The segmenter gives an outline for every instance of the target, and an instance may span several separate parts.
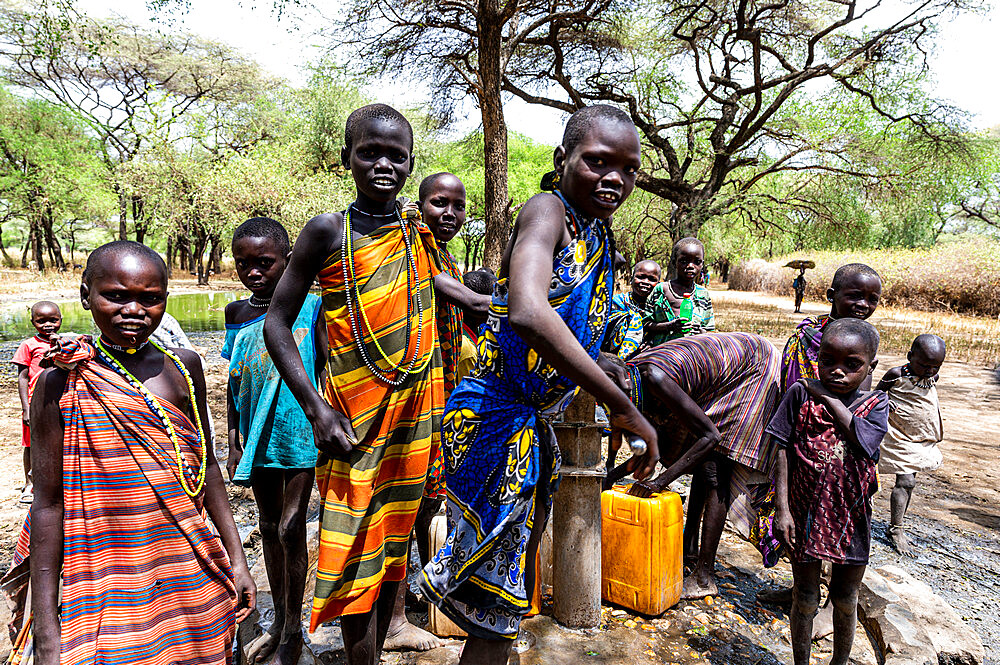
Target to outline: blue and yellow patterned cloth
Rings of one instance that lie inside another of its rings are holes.
[[[547,514],[558,477],[560,456],[548,419],[563,412],[578,390],[573,382],[560,374],[527,345],[511,327],[508,318],[508,279],[497,282],[487,322],[481,329],[478,344],[479,360],[474,374],[461,382],[448,400],[443,421],[442,444],[445,452],[449,534],[445,544],[425,568],[419,582],[427,598],[470,635],[490,639],[517,638],[520,621],[531,605],[525,588],[526,548],[534,521]],[[592,358],[597,357],[604,336],[612,287],[613,240],[604,221],[580,219],[567,204],[567,224],[580,230],[575,239],[555,256],[548,301]]]
[[[631,294],[619,293],[614,296],[611,303],[611,309],[607,326],[607,334],[603,350],[617,355],[620,359],[628,359],[638,351],[642,344],[644,332],[644,325],[647,320],[651,320],[652,311],[635,304]]]
[[[232,480],[239,485],[250,486],[253,470],[257,468],[293,469],[315,467],[317,458],[312,427],[294,396],[279,375],[264,344],[263,331],[265,314],[245,323],[226,325],[226,336],[221,355],[229,361],[229,384],[235,404],[239,411],[239,429],[244,448],[243,455]],[[316,351],[315,324],[321,309],[321,299],[309,293],[291,329],[304,365],[315,383]]]

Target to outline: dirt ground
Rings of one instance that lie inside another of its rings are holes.
[[[892,480],[885,477],[875,507],[873,550],[873,565],[896,563],[923,580],[949,601],[985,642],[988,663],[1000,664],[1000,612],[996,604],[1000,591],[1000,489],[1000,466],[997,462],[997,451],[1000,446],[1000,386],[995,382],[993,368],[948,361],[942,369],[939,390],[945,427],[944,464],[938,470],[919,477],[910,512],[908,532],[916,547],[916,557],[902,559],[890,549],[884,536],[888,512],[888,496]],[[26,509],[17,502],[23,482],[20,439],[20,410],[15,377],[9,361],[17,344],[0,343],[0,562],[9,561]],[[192,335],[194,343],[208,348],[208,385],[212,414],[218,432],[225,432],[224,384],[226,371],[219,356],[222,333]],[[740,301],[774,304],[788,311],[789,332],[802,315],[792,314],[790,301],[761,294],[713,292],[719,317],[723,317],[728,303],[736,307]],[[253,518],[244,494],[233,492],[239,506],[237,518],[243,532],[249,530]],[[906,361],[899,355],[881,355],[877,379],[885,370]],[[806,303],[806,314],[823,312],[821,303]],[[736,591],[723,590],[723,602],[737,602]],[[0,638],[0,653],[6,652],[6,638]],[[224,459],[224,450],[218,449],[220,459]],[[785,340],[772,339],[779,346]],[[224,437],[216,437],[224,445]]]

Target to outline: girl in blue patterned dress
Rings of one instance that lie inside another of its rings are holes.
[[[640,164],[640,147],[636,129],[624,112],[609,106],[591,106],[578,111],[568,121],[561,145],[554,152],[554,192],[535,195],[522,209],[505,253],[489,314],[479,336],[479,359],[474,375],[463,380],[448,399],[442,429],[447,478],[449,533],[445,544],[425,568],[420,583],[426,597],[469,634],[461,661],[462,665],[498,665],[506,662],[521,619],[530,607],[527,589],[533,588],[533,571],[527,575],[525,561],[533,561],[558,477],[559,452],[549,424],[582,388],[610,407],[613,427],[636,433],[648,442],[647,454],[631,462],[638,477],[648,476],[658,460],[655,430],[595,362],[604,337],[612,288],[613,239],[609,227],[610,217],[632,191]]]

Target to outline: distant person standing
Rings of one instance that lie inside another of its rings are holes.
[[[801,313],[801,305],[806,287],[805,272],[806,268],[801,266],[799,274],[793,281],[792,284],[795,294],[795,306],[794,313]]]

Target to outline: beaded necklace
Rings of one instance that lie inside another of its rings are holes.
[[[207,464],[207,444],[202,429],[201,419],[197,407],[193,383],[190,374],[179,359],[172,353],[155,342],[149,342],[172,361],[185,379],[194,416],[200,447],[200,466],[197,476],[197,486],[193,489],[189,488],[185,479],[185,469],[194,475],[194,473],[184,462],[177,433],[169,416],[157,397],[150,392],[144,385],[115,358],[108,352],[108,347],[102,338],[98,338],[97,347],[98,357],[107,365],[125,378],[132,387],[139,392],[148,406],[160,419],[173,445],[177,462],[179,482],[185,493],[193,498],[200,494],[205,484]]]
[[[102,343],[111,348],[117,351],[125,353],[131,355],[136,353],[145,347],[149,342],[148,338],[147,340],[141,343],[137,346],[133,348],[131,347],[124,347],[117,345],[109,343],[102,342]]]
[[[418,273],[411,240],[401,215],[395,212],[403,238],[406,258],[407,287],[406,346],[399,364],[395,363],[383,349],[367,316],[358,287],[353,252],[353,241],[350,218],[353,204],[344,212],[343,234],[341,252],[341,263],[344,276],[347,306],[351,328],[361,357],[366,366],[377,378],[394,387],[401,385],[411,374],[421,371],[431,359],[429,354],[420,367],[414,368],[420,355],[423,321],[423,306]],[[359,324],[359,319],[364,323],[382,359],[390,366],[390,370],[383,370],[367,351],[364,333]],[[406,358],[410,351],[409,345],[412,334],[412,317],[414,281],[416,287],[417,331],[415,348],[408,364]],[[390,376],[389,372],[396,372],[396,377]]]
[[[249,306],[255,308],[264,308],[268,307],[271,301],[271,298],[263,299],[256,299],[255,295],[251,294],[248,301]]]

